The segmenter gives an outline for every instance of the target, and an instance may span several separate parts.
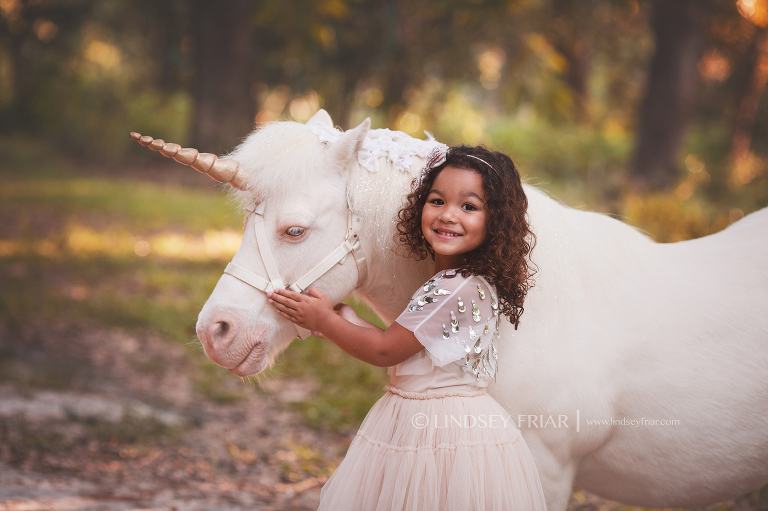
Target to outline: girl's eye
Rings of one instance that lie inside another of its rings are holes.
[[[473,211],[477,209],[474,205],[468,203],[463,205],[463,208],[468,211]]]
[[[437,205],[443,205],[443,200],[438,198],[436,198],[431,200],[430,199],[430,203]]]
[[[292,237],[299,237],[304,234],[305,230],[304,228],[295,226],[291,227],[286,230],[286,234]]]

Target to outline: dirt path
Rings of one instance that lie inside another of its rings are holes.
[[[0,336],[4,382],[0,388],[0,510],[135,510],[139,509],[188,510],[303,510],[316,509],[321,485],[341,460],[352,437],[309,429],[287,403],[306,397],[309,385],[299,381],[276,381],[266,383],[269,393],[232,378],[244,397],[232,403],[217,403],[195,392],[189,374],[196,369],[186,350],[151,334],[131,334],[90,324],[77,326],[60,323],[34,325],[14,332],[5,327]],[[38,380],[49,377],[47,388]],[[25,371],[39,379],[24,378]],[[47,374],[30,368],[47,368]]]

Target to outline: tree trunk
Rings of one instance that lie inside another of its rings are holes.
[[[734,180],[739,184],[746,184],[755,176],[749,172],[739,172],[740,167],[747,161],[749,153],[756,116],[762,95],[768,81],[768,33],[765,29],[757,33],[756,48],[756,55],[747,87],[740,100],[735,129],[730,150],[729,159],[735,171]]]
[[[251,2],[247,0],[229,0],[221,2],[206,0],[196,0],[194,8],[193,30],[195,34],[196,58],[195,115],[193,129],[193,143],[198,150],[220,154],[230,150],[252,130],[255,121],[256,105],[251,91],[255,52],[253,31],[250,25]]]
[[[589,89],[588,89],[590,70],[590,49],[583,40],[577,38],[574,40],[564,40],[558,41],[556,48],[565,58],[568,63],[568,68],[565,79],[573,95],[574,103],[574,111],[577,121],[581,122],[585,122],[589,120]]]
[[[703,10],[699,0],[653,0],[652,24],[655,36],[655,52],[651,64],[646,95],[640,110],[636,149],[630,168],[633,188],[639,191],[662,189],[670,185],[675,177],[677,155],[684,141],[685,132],[693,110],[698,83],[698,73],[697,64],[703,49]]]
[[[556,21],[553,23],[554,31],[555,49],[567,60],[568,68],[564,78],[572,94],[575,118],[579,122],[589,122],[589,82],[591,70],[591,47],[584,36],[585,30],[583,18],[584,12],[596,7],[597,2],[584,0],[580,3],[575,3],[570,0],[553,0],[552,5],[552,14]]]
[[[8,39],[9,43],[10,71],[12,78],[11,103],[6,118],[0,121],[0,129],[4,131],[22,131],[33,130],[35,126],[32,110],[32,97],[34,81],[32,75],[32,67],[24,48],[26,41],[25,34],[11,34]]]

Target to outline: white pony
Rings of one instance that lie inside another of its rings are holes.
[[[515,419],[536,459],[550,511],[565,510],[573,484],[603,497],[635,505],[655,507],[697,507],[724,500],[755,490],[768,482],[768,261],[768,209],[753,213],[721,232],[698,240],[659,245],[634,229],[604,215],[570,209],[531,186],[526,186],[531,224],[538,240],[531,257],[540,269],[526,302],[518,331],[504,321],[499,346],[499,375],[488,391]],[[226,160],[133,134],[140,142],[235,186],[244,204],[259,203],[257,214],[248,214],[241,247],[199,315],[197,332],[209,358],[239,376],[263,372],[298,333],[294,325],[276,314],[261,290],[281,281],[313,283],[337,303],[355,291],[389,325],[405,307],[413,290],[432,275],[432,262],[404,258],[394,240],[394,219],[431,143],[386,130],[369,130],[369,121],[342,134],[335,131],[329,115],[322,110],[307,123],[275,122],[251,134]],[[323,275],[299,278],[333,251],[337,255]],[[349,232],[359,235],[359,244],[343,246]]]

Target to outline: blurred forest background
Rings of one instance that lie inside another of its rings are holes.
[[[5,134],[31,137],[76,156],[117,166],[132,157],[146,157],[124,137],[126,130],[140,131],[218,154],[232,149],[257,123],[281,119],[306,120],[321,106],[345,129],[371,115],[374,127],[389,127],[420,137],[425,129],[446,143],[483,143],[509,151],[527,174],[549,181],[563,180],[589,194],[611,199],[621,194],[627,177],[636,191],[673,190],[678,200],[701,199],[737,205],[731,219],[766,204],[767,108],[762,97],[768,75],[767,7],[764,0],[650,1],[626,0],[499,0],[398,2],[393,0],[201,1],[1,0],[0,5],[0,130]]]
[[[206,360],[194,335],[196,315],[240,242],[242,217],[212,182],[129,141],[130,130],[220,155],[234,148],[256,125],[275,120],[306,121],[321,107],[345,130],[371,116],[374,128],[391,128],[422,138],[425,130],[444,143],[482,143],[510,154],[527,182],[542,187],[571,206],[605,212],[644,230],[659,242],[674,242],[715,233],[768,203],[768,103],[763,96],[768,76],[768,0],[262,0],[164,0],[0,0],[0,480],[0,509],[132,509],[129,504],[164,509],[315,509],[320,485],[332,473],[365,413],[381,394],[387,374],[350,358],[321,338],[294,343],[259,385],[241,381]],[[570,509],[632,509],[574,490]],[[711,509],[766,509],[768,488]]]

